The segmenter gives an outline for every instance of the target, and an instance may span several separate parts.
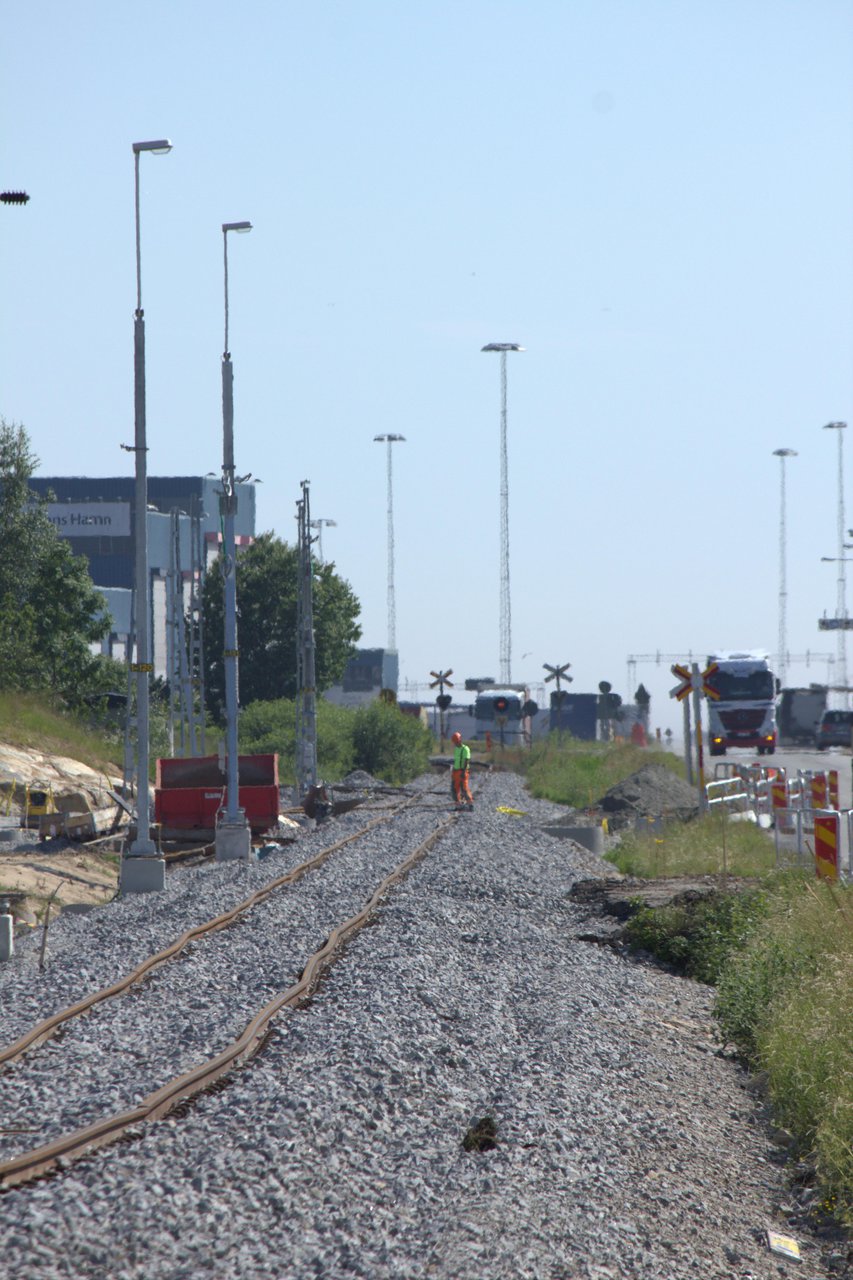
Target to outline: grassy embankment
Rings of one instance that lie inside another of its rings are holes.
[[[720,890],[700,902],[637,912],[627,932],[633,946],[649,950],[687,975],[716,986],[715,1014],[723,1042],[734,1047],[752,1071],[762,1074],[778,1124],[791,1134],[793,1154],[812,1168],[822,1210],[832,1210],[848,1228],[853,1224],[853,889],[817,881],[809,874],[776,871],[773,839],[752,824],[728,821],[718,814],[693,823],[668,825],[659,837],[628,835],[610,859],[624,872],[642,877],[719,875]],[[530,753],[531,790],[538,795],[578,805],[588,803],[588,779],[629,773],[627,747],[596,748],[584,762],[582,744],[571,744],[560,753],[550,748],[546,767]],[[642,761],[669,762],[664,754],[642,753]]]
[[[116,762],[122,757],[115,737],[89,728],[78,718],[51,708],[44,699],[34,695],[2,693],[0,697],[0,741],[14,747],[28,748],[48,755],[67,756],[98,770],[121,771]]]

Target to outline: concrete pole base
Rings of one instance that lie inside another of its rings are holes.
[[[571,839],[593,853],[603,855],[605,851],[604,832],[602,826],[572,826],[560,824],[556,824],[545,828],[548,833],[559,838]]]
[[[10,959],[14,952],[14,917],[10,914],[2,914],[0,917],[0,962],[6,961]]]
[[[160,857],[125,856],[122,860],[119,887],[122,894],[164,891],[165,886],[165,860]]]
[[[237,823],[232,824],[222,823],[216,828],[215,843],[215,862],[222,862],[236,860],[248,860],[252,857],[251,836],[251,830],[247,823]]]

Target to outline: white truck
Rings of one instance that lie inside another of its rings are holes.
[[[777,731],[775,712],[778,682],[770,666],[768,653],[758,651],[724,651],[708,656],[708,666],[715,662],[717,669],[709,679],[709,685],[719,693],[719,699],[707,698],[709,726],[709,751],[711,756],[724,755],[729,747],[754,748],[758,754],[772,754],[776,751]]]

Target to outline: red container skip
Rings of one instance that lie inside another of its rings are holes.
[[[154,812],[155,821],[164,829],[190,832],[215,829],[217,817],[226,800],[226,777],[216,756],[163,758],[157,760]],[[253,833],[258,834],[277,826],[279,810],[278,754],[265,754],[238,757],[238,805],[244,811]]]

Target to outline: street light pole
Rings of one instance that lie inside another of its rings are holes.
[[[135,556],[135,578],[136,660],[130,667],[136,674],[137,725],[137,833],[122,864],[121,888],[124,892],[159,890],[165,887],[165,864],[150,836],[149,767],[149,677],[153,669],[150,659],[150,585],[148,563],[147,511],[147,446],[145,364],[145,326],[142,306],[139,160],[141,153],[166,154],[173,148],[168,139],[133,143],[135,195],[136,306],[134,320],[134,401],[135,507],[134,518]],[[137,864],[133,859],[146,859]]]
[[[223,451],[222,493],[220,503],[224,527],[223,566],[224,588],[224,671],[225,679],[227,776],[225,813],[217,827],[215,844],[217,861],[249,858],[251,850],[251,833],[244,811],[239,806],[238,701],[238,664],[236,590],[236,552],[235,521],[237,506],[233,428],[233,369],[228,343],[228,232],[244,233],[252,230],[252,223],[244,221],[222,224],[224,255],[225,336],[222,363]]]

